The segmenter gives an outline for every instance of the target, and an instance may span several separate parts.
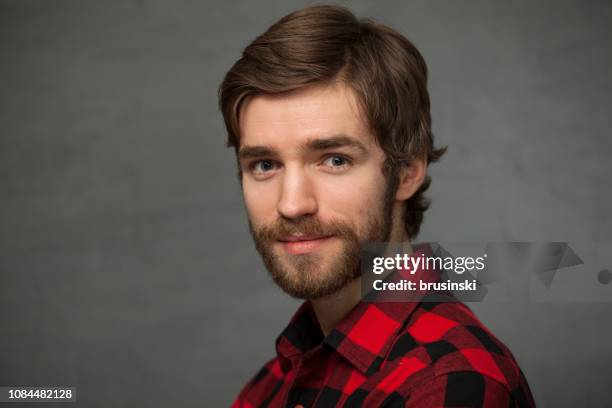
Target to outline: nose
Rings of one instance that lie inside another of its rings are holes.
[[[303,168],[286,168],[283,177],[281,190],[281,195],[278,203],[277,210],[280,215],[286,218],[292,219],[301,217],[307,215],[312,215],[316,213],[318,209],[317,201],[314,192],[314,186],[307,173]]]

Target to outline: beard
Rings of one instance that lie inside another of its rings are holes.
[[[249,226],[257,250],[261,255],[265,265],[273,280],[282,290],[294,298],[303,299],[315,299],[333,294],[361,275],[360,256],[363,244],[367,242],[383,242],[388,241],[393,223],[393,208],[396,183],[393,176],[387,179],[384,200],[380,206],[368,216],[363,225],[363,231],[359,234],[355,225],[335,219],[324,223],[315,216],[311,215],[294,218],[279,217],[273,224],[255,228],[249,218]],[[308,236],[332,236],[341,242],[342,248],[335,254],[327,254],[328,261],[322,254],[310,253],[294,255],[286,253],[278,254],[273,248],[282,238],[295,234],[302,234]]]

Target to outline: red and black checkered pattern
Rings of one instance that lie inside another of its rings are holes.
[[[325,339],[310,305],[306,300],[276,342],[277,356],[266,364],[247,384],[237,398],[232,407],[338,407],[535,407],[528,384],[512,354],[476,317],[466,305],[456,302],[417,302],[359,303]]]

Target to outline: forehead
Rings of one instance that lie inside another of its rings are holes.
[[[320,85],[312,86],[281,95],[261,95],[255,96],[246,101],[240,112],[240,145],[273,145],[277,147],[288,147],[321,137],[343,134],[356,139],[369,146],[374,141],[360,111],[358,101],[354,92],[348,87],[341,83],[335,83],[331,85]]]

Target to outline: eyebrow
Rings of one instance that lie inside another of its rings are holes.
[[[302,151],[318,151],[344,147],[357,148],[362,154],[366,154],[368,151],[364,144],[354,138],[348,136],[343,134],[339,134],[326,138],[311,139],[298,148]],[[279,152],[275,149],[267,146],[258,145],[254,146],[245,146],[240,149],[238,153],[238,159],[242,160],[254,158],[269,157],[279,157]]]
[[[259,146],[245,146],[240,149],[238,153],[238,159],[241,160],[264,157],[278,156],[278,150],[269,147],[263,146],[257,145]]]
[[[359,150],[364,154],[368,152],[367,148],[359,141],[354,138],[341,134],[335,135],[328,138],[318,139],[313,139],[307,142],[301,149],[304,150],[325,150],[334,148],[347,147],[355,148]]]

